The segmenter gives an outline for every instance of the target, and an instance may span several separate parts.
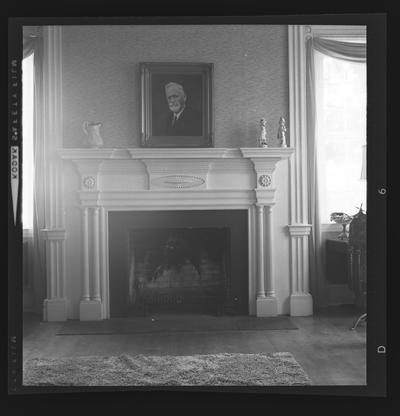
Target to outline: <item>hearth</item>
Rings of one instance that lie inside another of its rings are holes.
[[[223,211],[173,211],[151,212],[110,212],[109,217],[110,255],[110,317],[161,313],[247,314],[248,306],[247,212],[243,210],[225,210]]]

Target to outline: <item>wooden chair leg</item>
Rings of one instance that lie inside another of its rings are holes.
[[[355,330],[358,325],[361,321],[365,321],[367,318],[367,314],[365,313],[363,314],[358,318],[354,324],[351,329],[354,330]]]

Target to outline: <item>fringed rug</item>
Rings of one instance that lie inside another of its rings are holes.
[[[305,372],[295,359],[291,353],[285,352],[264,354],[252,354],[230,353],[203,355],[179,356],[153,356],[141,355],[97,356],[58,358],[60,359],[42,358],[30,359],[24,363],[23,380],[23,385],[30,386],[263,386],[296,385],[310,385],[311,381]]]

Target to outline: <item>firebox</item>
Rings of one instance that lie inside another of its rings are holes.
[[[214,211],[183,211],[109,212],[110,291],[110,317],[157,313],[248,314],[248,249],[247,210],[216,210]]]

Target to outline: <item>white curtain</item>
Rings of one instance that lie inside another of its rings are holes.
[[[312,44],[312,48],[316,50],[321,53],[334,58],[345,60],[353,62],[366,62],[366,43],[348,42],[319,38],[312,38],[308,41]]]
[[[339,41],[335,40],[311,37],[306,44],[306,63],[307,89],[306,93],[307,105],[307,129],[309,196],[309,216],[312,226],[310,245],[310,287],[316,306],[323,306],[326,302],[326,295],[325,291],[322,242],[321,229],[318,175],[318,141],[316,135],[316,105],[318,92],[315,87],[321,78],[320,69],[320,65],[316,65],[315,51],[334,58],[355,62],[366,62],[366,44],[364,43]]]
[[[41,236],[40,229],[44,228],[45,203],[44,202],[44,186],[43,182],[45,161],[43,155],[43,111],[42,107],[43,103],[43,81],[42,77],[43,53],[43,39],[41,27],[24,26],[23,29],[23,58],[30,56],[33,52],[34,56],[34,126],[33,139],[34,163],[33,222],[32,239],[28,239],[29,249],[29,255],[32,259],[32,269],[30,273],[29,279],[32,284],[34,295],[34,303],[33,307],[35,312],[41,313],[42,303],[45,296],[45,287],[46,283],[45,276],[45,243]]]

